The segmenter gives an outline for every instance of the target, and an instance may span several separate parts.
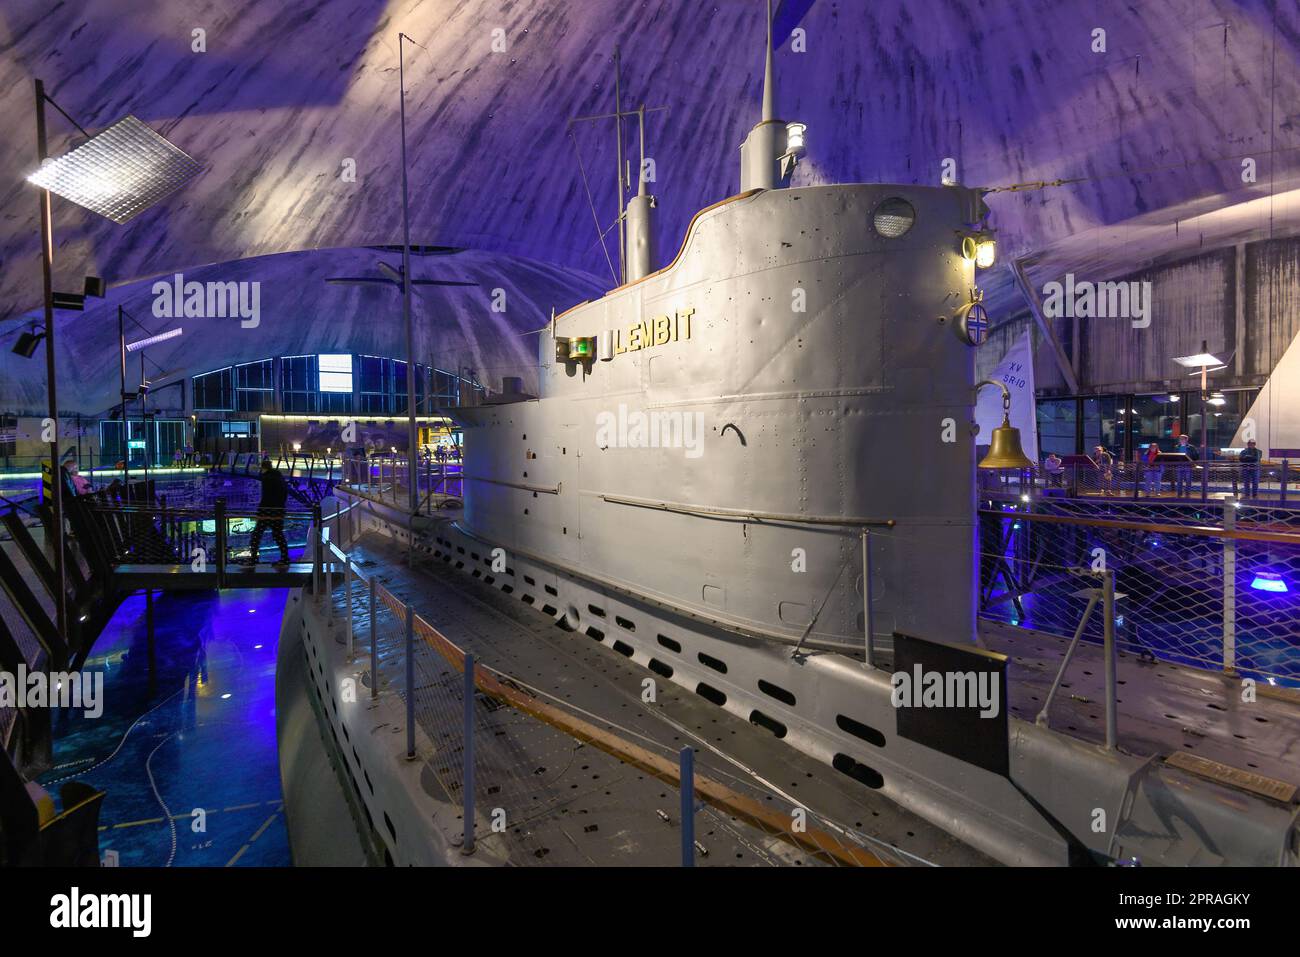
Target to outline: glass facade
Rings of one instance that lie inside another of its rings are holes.
[[[407,363],[399,359],[365,355],[326,354],[268,358],[192,376],[193,410],[200,412],[246,412],[251,413],[401,415],[407,412]],[[439,409],[459,404],[468,389],[482,395],[484,388],[456,374],[416,364],[415,388],[417,414],[433,414]]]
[[[235,410],[243,412],[269,412],[275,409],[274,363],[271,359],[234,366]],[[195,408],[199,408],[196,401]]]
[[[1127,411],[1129,441],[1132,452],[1141,453],[1155,442],[1162,451],[1171,451],[1177,443],[1176,432],[1181,429],[1182,400],[1174,401],[1169,394],[1132,396],[1128,400]]]
[[[1124,446],[1124,431],[1119,413],[1121,407],[1119,399],[1115,396],[1085,397],[1082,403],[1082,453],[1091,455],[1099,444],[1115,458],[1127,458]]]
[[[1179,434],[1188,433],[1194,446],[1201,445],[1201,400],[1199,390],[1178,393],[1060,398],[1039,398],[1036,408],[1040,454],[1091,454],[1099,443],[1118,460],[1132,461],[1154,441],[1164,452],[1173,450]],[[1215,392],[1206,401],[1206,445],[1212,450],[1228,447],[1257,394],[1255,390]]]
[[[1044,458],[1051,453],[1055,453],[1059,456],[1074,454],[1077,446],[1078,402],[1074,397],[1067,399],[1042,399],[1037,402],[1036,408],[1039,442],[1039,455]]]
[[[177,419],[128,420],[125,424],[120,419],[100,420],[100,462],[110,466],[122,460],[131,468],[141,468],[147,463],[151,468],[173,466],[175,450],[184,448],[184,421]]]
[[[234,411],[233,369],[229,367],[193,376],[193,408],[197,410],[212,411]]]

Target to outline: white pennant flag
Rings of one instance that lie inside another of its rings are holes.
[[[1022,446],[1027,457],[1033,461],[1038,462],[1038,447],[1036,421],[1035,388],[1031,331],[1027,331],[1015,342],[989,377],[993,381],[1005,384],[1011,395],[1010,421],[1012,426],[1019,429]],[[976,421],[979,425],[978,444],[987,445],[995,428],[1001,425],[1004,415],[1001,392],[986,386],[980,393],[976,409]]]

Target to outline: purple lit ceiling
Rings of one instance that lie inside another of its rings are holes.
[[[493,253],[504,271],[516,256],[574,270],[572,300],[610,275],[584,187],[584,169],[602,230],[614,220],[612,126],[585,122],[566,132],[569,118],[613,108],[611,49],[623,48],[623,103],[668,107],[648,119],[649,154],[656,160],[663,257],[674,253],[692,213],[738,189],[738,144],[757,118],[763,23],[761,0],[425,0],[256,3],[245,0],[83,1],[11,0],[0,14],[0,106],[8,135],[0,141],[0,317],[14,320],[40,303],[36,195],[21,179],[34,166],[33,75],[91,132],[132,111],[207,166],[197,180],[124,227],[56,202],[57,287],[78,288],[81,275],[95,272],[115,284],[194,266],[283,252],[393,242],[400,238],[396,34],[404,30],[423,46],[406,48],[413,241],[471,247]],[[795,184],[840,181],[938,182],[944,157],[953,157],[963,183],[994,186],[1038,180],[1083,179],[1070,185],[990,197],[1005,252],[1036,252],[1088,232],[1107,239],[1104,260],[1129,264],[1154,257],[1178,235],[1178,219],[1130,234],[1102,229],[1185,204],[1216,209],[1254,198],[1300,179],[1300,11],[1294,2],[1187,0],[785,0],[777,15],[778,113],[809,124],[810,153]],[[1253,236],[1293,228],[1290,207],[1251,226]],[[63,119],[51,112],[52,150],[62,152],[74,142]],[[806,30],[807,53],[793,52],[789,33]],[[206,30],[206,53],[191,52],[194,29]],[[1092,53],[1094,29],[1105,29],[1107,53]],[[1255,160],[1257,183],[1242,183],[1244,158]],[[356,183],[339,178],[346,159],[356,162]],[[504,31],[506,52],[491,50],[497,29]]]

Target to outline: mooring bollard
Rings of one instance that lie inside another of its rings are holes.
[[[694,867],[694,806],[695,802],[693,781],[694,777],[693,770],[694,749],[688,745],[680,750],[680,782],[682,849],[682,867]]]
[[[464,823],[462,853],[471,854],[475,850],[474,817],[474,738],[473,729],[475,686],[475,663],[472,655],[466,654],[464,663],[463,712],[463,817]]]
[[[415,759],[414,704],[414,610],[412,605],[406,604],[406,611],[406,711],[407,733],[407,759]]]

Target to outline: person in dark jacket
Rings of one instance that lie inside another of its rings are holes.
[[[287,541],[284,532],[284,511],[289,491],[287,483],[282,473],[274,467],[269,457],[262,460],[259,478],[261,489],[256,522],[251,538],[249,564],[255,564],[259,561],[260,544],[263,536],[268,529],[280,551],[280,560],[275,564],[289,564],[290,560]]]
[[[1199,450],[1195,447],[1190,445],[1190,436],[1183,434],[1178,437],[1178,443],[1174,450],[1175,453],[1187,455],[1189,463],[1176,465],[1175,472],[1176,496],[1190,496],[1192,492],[1195,473],[1195,467],[1192,463],[1196,462],[1200,459]]]
[[[1244,498],[1259,497],[1259,480],[1261,455],[1255,440],[1249,440],[1246,448],[1239,455],[1238,460],[1241,466]]]

